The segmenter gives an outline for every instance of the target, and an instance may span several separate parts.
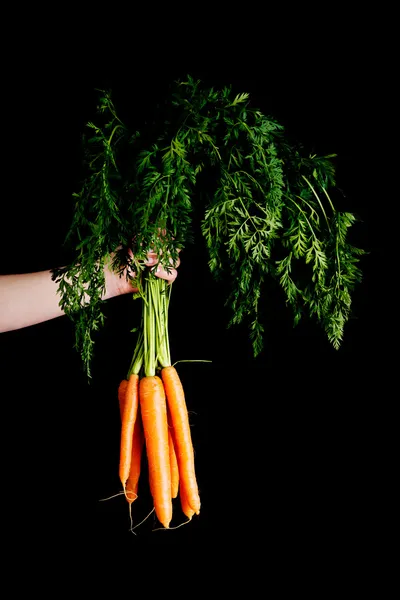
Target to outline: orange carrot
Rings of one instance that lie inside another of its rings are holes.
[[[122,414],[121,442],[120,449],[120,456],[119,473],[120,479],[125,491],[126,482],[129,476],[131,463],[132,449],[134,427],[136,419],[138,407],[138,384],[139,378],[137,374],[132,374],[129,379],[126,389],[124,404]]]
[[[144,439],[142,426],[141,422],[140,413],[138,413],[134,428],[132,444],[132,450],[130,472],[126,484],[126,495],[127,499],[130,504],[137,498],[138,485],[141,469],[141,461]]]
[[[171,474],[171,497],[176,498],[178,494],[179,484],[179,471],[178,466],[172,433],[169,425],[168,429],[169,451],[170,464]]]
[[[195,513],[195,512],[190,506],[188,503],[186,493],[182,485],[180,488],[180,497],[181,505],[183,513],[187,516],[190,521]]]
[[[123,416],[123,411],[125,403],[125,399],[126,391],[128,383],[128,380],[124,379],[120,382],[120,384],[118,390],[118,398],[120,411],[121,421]]]
[[[170,411],[175,445],[175,449],[178,463],[181,487],[183,487],[189,505],[197,515],[200,511],[200,501],[195,472],[193,447],[192,443],[187,409],[182,385],[176,369],[171,365],[162,369],[161,374],[167,399],[167,403]]]
[[[132,448],[130,472],[126,484],[126,497],[130,505],[137,497],[138,483],[140,475],[141,465],[141,460],[144,441],[143,430],[141,422],[140,412],[138,412],[134,428],[132,442]],[[125,403],[125,399],[128,382],[128,380],[122,380],[119,386],[118,393],[118,397],[120,409],[121,419],[123,418],[123,414]]]
[[[168,529],[172,516],[171,485],[171,478],[169,454],[167,417],[165,391],[161,379],[156,376],[146,376],[140,380],[139,389],[139,395],[143,427],[145,437],[151,487],[155,510],[157,517],[164,527]]]

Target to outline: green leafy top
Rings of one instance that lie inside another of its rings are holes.
[[[262,350],[263,326],[259,314],[264,282],[268,276],[277,280],[283,288],[287,303],[293,308],[295,324],[306,313],[318,317],[335,349],[341,345],[344,325],[350,314],[351,292],[362,276],[357,264],[364,251],[347,243],[348,228],[356,221],[354,214],[336,211],[329,192],[335,185],[333,156],[306,156],[302,149],[289,144],[281,124],[250,107],[248,94],[233,95],[230,87],[219,90],[203,88],[200,82],[188,77],[177,83],[168,106],[169,114],[150,144],[136,131],[133,135],[118,118],[109,92],[101,92],[99,107],[99,122],[87,124],[93,135],[86,139],[86,162],[88,174],[76,199],[75,214],[67,240],[76,248],[73,264],[54,272],[62,297],[61,305],[76,324],[76,343],[89,374],[93,342],[92,334],[104,321],[101,298],[104,289],[103,266],[107,256],[113,254],[113,269],[127,278],[126,266],[130,265],[136,273],[135,282],[140,291],[143,272],[141,261],[151,246],[161,256],[164,266],[177,259],[178,250],[192,240],[191,227],[195,203],[206,196],[206,205],[199,207],[202,215],[201,228],[209,254],[209,267],[216,278],[227,272],[231,280],[231,291],[227,300],[232,310],[230,325],[249,319],[250,333],[255,356]],[[205,193],[200,196],[193,191],[200,186]]]

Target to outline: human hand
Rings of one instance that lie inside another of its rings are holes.
[[[133,293],[138,290],[132,284],[130,280],[126,278],[126,270],[121,277],[108,266],[106,273],[106,287],[107,291],[106,298],[129,293]],[[155,276],[167,280],[170,284],[177,278],[177,269],[180,263],[179,257],[177,262],[169,272],[163,267],[162,263],[159,264],[154,272]],[[157,254],[151,251],[149,251],[147,255],[147,260],[142,263],[146,266],[150,267],[157,264],[158,260]],[[128,267],[131,277],[135,277],[135,273]],[[130,254],[132,257],[132,253],[130,250]]]

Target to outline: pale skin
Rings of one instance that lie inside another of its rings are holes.
[[[53,319],[65,315],[59,305],[60,297],[58,293],[58,284],[52,280],[51,271],[42,271],[38,272],[10,275],[0,275],[0,332],[12,331]],[[120,277],[112,271],[107,265],[104,270],[106,289],[102,299],[106,300],[121,295],[134,292],[135,290],[131,283],[124,277]],[[169,273],[160,265],[155,275],[172,283],[178,274],[174,268]],[[157,262],[156,255],[149,251],[148,260],[145,264],[149,266]]]

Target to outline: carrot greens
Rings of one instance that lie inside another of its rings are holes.
[[[79,192],[74,194],[75,212],[67,240],[74,250],[74,260],[66,268],[55,270],[53,276],[59,284],[62,306],[75,324],[77,346],[89,377],[95,332],[104,322],[101,297],[104,290],[103,266],[108,256],[112,255],[112,268],[123,277],[130,278],[142,298],[151,295],[157,316],[154,322],[145,315],[144,327],[154,327],[158,342],[159,364],[169,363],[166,340],[162,340],[168,305],[167,294],[161,293],[161,284],[152,280],[146,290],[144,260],[149,249],[154,251],[165,268],[176,262],[179,250],[192,241],[194,226],[200,228],[209,254],[209,267],[215,278],[228,277],[231,290],[226,300],[232,311],[229,326],[247,321],[255,356],[262,350],[264,339],[263,321],[261,317],[266,282],[272,278],[281,286],[287,304],[292,309],[296,325],[303,315],[315,317],[325,330],[330,343],[338,350],[351,309],[351,292],[362,277],[358,263],[364,251],[348,242],[348,231],[357,219],[354,214],[337,210],[332,199],[336,189],[333,156],[308,155],[302,147],[289,141],[282,126],[273,118],[252,107],[247,93],[233,94],[231,88],[211,89],[189,76],[177,82],[166,102],[166,119],[161,119],[155,131],[131,131],[119,118],[109,92],[100,91],[98,118],[88,124],[89,135],[85,136],[85,160],[87,175]]]

